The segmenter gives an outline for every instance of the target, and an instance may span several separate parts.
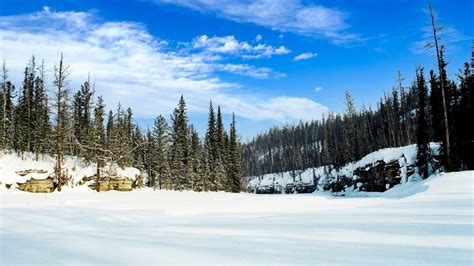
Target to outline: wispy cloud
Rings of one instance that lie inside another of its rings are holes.
[[[320,86],[316,86],[318,87],[315,87],[314,91],[317,92],[319,92],[323,90],[324,89]]]
[[[452,47],[461,42],[467,42],[472,40],[472,36],[468,36],[468,35],[462,32],[453,26],[443,25],[438,31],[437,33],[440,41],[440,45],[443,45],[447,47]],[[410,49],[413,53],[429,53],[431,49],[427,48],[427,44],[433,44],[433,34],[431,25],[427,25],[420,28],[421,35],[419,40],[411,44]]]
[[[270,45],[264,44],[260,44],[252,45],[247,42],[238,40],[233,36],[226,36],[218,37],[220,36],[209,37],[206,35],[201,35],[193,40],[192,45],[193,49],[201,50],[210,54],[226,54],[238,56],[248,59],[263,58],[269,58],[274,55],[282,55],[291,53],[291,50],[290,50],[284,46],[274,47]],[[262,40],[258,36],[262,35],[258,35],[257,39]]]
[[[254,120],[271,119],[269,120],[317,119],[319,114],[328,108],[308,99],[283,97],[270,98],[254,94],[244,96],[241,92],[242,84],[222,80],[216,73],[225,72],[262,79],[274,77],[284,77],[284,75],[269,68],[255,66],[248,64],[233,64],[213,55],[200,52],[184,52],[179,48],[170,46],[166,40],[162,40],[150,34],[142,24],[131,22],[104,22],[93,13],[87,12],[57,12],[45,8],[41,11],[23,15],[0,17],[1,55],[6,61],[13,81],[19,84],[22,79],[21,74],[26,63],[31,55],[46,59],[46,66],[50,69],[56,64],[62,51],[65,56],[65,62],[71,66],[71,89],[78,88],[81,81],[87,78],[89,71],[94,81],[97,94],[104,94],[108,108],[114,108],[119,101],[125,106],[133,107],[136,116],[142,118],[151,118],[159,113],[168,114],[174,107],[180,94],[185,94],[190,112],[206,114],[209,99],[222,106],[225,112],[235,111],[239,116]],[[314,111],[311,115],[304,111],[310,105]],[[49,73],[47,82],[52,85],[52,73]],[[277,53],[277,48],[271,48],[272,53]]]
[[[303,53],[298,55],[293,58],[294,61],[297,61],[310,59],[317,56],[318,55],[317,53],[305,52],[307,53]]]
[[[361,38],[356,34],[347,32],[348,25],[346,21],[347,14],[339,9],[328,7],[321,5],[311,4],[301,0],[258,0],[254,1],[238,0],[223,1],[221,0],[154,0],[159,3],[173,4],[199,11],[204,13],[209,12],[213,13],[220,17],[238,22],[247,23],[252,23],[258,25],[285,32],[291,32],[299,34],[328,39],[334,43],[340,44],[357,41]]]

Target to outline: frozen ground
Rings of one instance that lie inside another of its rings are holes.
[[[0,191],[0,265],[17,264],[176,264],[309,264],[436,265],[472,265],[474,261],[473,187],[474,171],[432,177],[427,181],[414,184],[408,183],[382,194],[360,194],[361,197],[343,198],[321,194],[297,195],[270,195],[152,191],[114,192],[96,193],[86,188],[67,189],[60,193],[46,194],[31,194],[18,191]]]

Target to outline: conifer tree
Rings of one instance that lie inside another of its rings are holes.
[[[192,125],[190,129],[191,138],[191,142],[189,166],[191,186],[192,190],[197,191],[202,191],[201,183],[202,185],[201,178],[201,155],[202,157],[201,146],[199,136],[195,128]]]
[[[171,189],[170,174],[167,152],[169,148],[169,135],[168,133],[169,129],[166,120],[163,116],[159,115],[154,121],[154,125],[153,132],[154,148],[151,152],[152,170],[153,183],[153,187],[162,189],[164,184],[166,184],[165,189]]]
[[[188,163],[189,159],[188,130],[188,122],[186,109],[186,105],[183,96],[181,96],[178,106],[175,110],[172,117],[172,132],[171,162],[171,166],[172,176],[174,189],[181,190],[189,188],[189,174]]]
[[[458,128],[456,133],[460,142],[458,146],[460,147],[459,156],[461,162],[460,169],[474,169],[474,128],[471,122],[472,118],[472,114],[474,114],[474,70],[470,68],[469,64],[465,63],[463,72],[460,76],[461,83],[460,84],[460,90],[461,98],[458,109]],[[472,61],[474,65],[474,45],[473,50]]]
[[[230,128],[230,136],[228,154],[228,170],[229,168],[228,174],[228,178],[230,181],[230,191],[238,193],[241,189],[241,164],[240,147],[237,136],[235,117],[234,113],[232,117],[232,122]]]
[[[417,124],[417,165],[419,173],[424,179],[428,177],[428,166],[430,159],[430,154],[429,141],[427,127],[426,104],[426,100],[427,90],[423,73],[423,68],[417,69],[417,83],[416,83],[418,94]]]
[[[88,145],[92,142],[91,138],[92,134],[92,111],[93,101],[92,103],[93,95],[93,91],[91,87],[89,79],[81,85],[80,91],[79,89],[74,96],[73,109],[73,118],[74,136],[81,144]],[[75,152],[85,157],[88,161],[92,155],[86,151],[86,154],[80,154],[76,148]]]
[[[207,189],[213,191],[217,191],[217,183],[218,181],[216,177],[217,157],[217,148],[216,131],[217,133],[216,126],[215,115],[212,103],[211,101],[209,106],[209,110],[208,125],[205,138],[205,145],[206,153],[208,157],[207,159],[207,163],[209,167],[209,178],[207,183],[206,181]]]
[[[145,141],[140,129],[138,125],[134,125],[134,131],[132,135],[132,151],[133,163],[133,167],[143,170],[144,168],[144,143]]]
[[[22,153],[27,151],[31,151],[31,133],[32,129],[31,108],[31,99],[33,96],[33,89],[34,83],[33,74],[31,71],[30,67],[26,67],[24,73],[23,87],[22,88],[17,107],[15,111],[15,123],[16,148],[18,152]]]
[[[50,111],[48,103],[48,96],[46,91],[44,79],[45,75],[44,60],[39,68],[40,74],[35,80],[34,90],[33,97],[33,124],[35,125],[33,138],[34,140],[34,152],[37,159],[40,154],[48,153],[52,150],[50,148],[51,142],[51,134]]]
[[[96,191],[100,193],[100,187],[99,183],[101,176],[101,172],[106,162],[107,157],[111,154],[107,154],[106,147],[106,137],[104,125],[105,106],[103,100],[102,96],[99,96],[94,110],[93,131],[93,135],[91,139],[90,144],[93,149],[93,154],[95,158],[97,171],[96,172]]]
[[[2,121],[1,136],[1,148],[4,149],[9,150],[13,149],[14,120],[14,108],[13,99],[15,96],[15,87],[8,79],[8,71],[4,60],[2,67],[2,76],[1,91],[2,95],[1,104],[1,109],[0,107]]]
[[[106,127],[106,143],[107,149],[112,150],[112,145],[114,133],[114,117],[113,112],[111,109],[108,114],[107,122]]]

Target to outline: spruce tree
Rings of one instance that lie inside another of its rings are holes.
[[[33,89],[32,74],[30,68],[26,67],[24,72],[24,76],[23,85],[15,112],[15,147],[18,152],[22,153],[30,150],[31,142],[31,121],[30,114],[31,116],[30,104],[32,96]]]
[[[13,100],[15,96],[15,87],[8,79],[8,71],[4,60],[2,67],[2,76],[1,91],[2,95],[1,108],[0,107],[2,121],[1,136],[1,148],[7,150],[7,151],[13,149],[14,123],[14,111],[15,107],[13,103]]]
[[[227,171],[227,146],[228,138],[224,128],[222,115],[221,111],[220,106],[218,106],[217,113],[217,117],[215,133],[215,142],[214,155],[216,167],[214,171],[216,175],[217,190],[230,190],[230,185],[228,181],[226,173]]]
[[[428,170],[430,158],[430,153],[428,132],[428,128],[426,112],[427,107],[426,102],[427,90],[423,73],[423,68],[417,69],[417,83],[416,83],[418,94],[417,122],[417,165],[419,174],[421,175],[423,179],[428,178]]]
[[[134,131],[132,134],[132,149],[133,167],[137,168],[141,170],[144,170],[144,138],[138,125],[134,125]]]
[[[50,121],[50,111],[48,103],[48,97],[45,86],[44,77],[45,77],[44,60],[40,67],[40,76],[37,77],[35,81],[33,97],[33,121],[35,128],[33,137],[34,141],[34,152],[37,159],[40,154],[50,153],[51,149],[50,150],[51,142],[51,135],[52,127]]]
[[[104,125],[105,106],[103,100],[102,96],[99,96],[94,110],[93,130],[93,134],[90,143],[93,149],[92,152],[95,158],[96,164],[96,191],[99,192],[100,188],[99,182],[101,177],[101,172],[106,162],[107,157],[111,154],[107,154],[106,147],[106,137]]]
[[[182,190],[190,187],[189,172],[188,166],[189,156],[190,152],[189,151],[188,123],[185,100],[182,94],[178,106],[175,110],[172,117],[172,136],[171,159],[172,183],[172,187],[177,190]]]
[[[201,172],[202,168],[201,167],[201,158],[202,154],[200,141],[199,136],[195,128],[192,125],[190,129],[191,139],[191,144],[189,165],[191,185],[192,190],[197,191],[202,191]]]
[[[230,136],[228,154],[228,178],[230,182],[230,191],[238,193],[241,189],[241,164],[240,147],[237,136],[235,117],[234,113],[232,117],[232,122],[230,128]]]
[[[467,169],[471,170],[474,169],[474,128],[471,123],[472,117],[471,117],[474,112],[474,70],[470,68],[469,64],[465,63],[463,72],[460,76],[461,83],[460,84],[460,91],[461,97],[459,105],[457,124],[458,126],[456,134],[458,136],[460,149],[458,155],[461,161],[460,169]],[[472,61],[474,64],[474,46],[473,49],[473,54]]]
[[[208,125],[205,138],[205,145],[206,153],[208,157],[206,161],[209,167],[209,178],[206,184],[206,188],[212,191],[217,191],[217,183],[218,181],[216,177],[216,168],[218,163],[217,152],[218,147],[216,137],[217,133],[216,126],[215,115],[212,103],[211,101],[209,106],[209,110]]]
[[[153,183],[153,187],[156,188],[162,189],[164,184],[166,184],[165,189],[171,189],[170,174],[167,152],[169,148],[169,129],[166,120],[163,116],[159,115],[154,121],[153,136],[154,144],[154,148],[151,152],[152,171]]]

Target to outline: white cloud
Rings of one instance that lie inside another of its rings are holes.
[[[238,40],[233,36],[224,36],[220,37],[216,36],[212,37],[208,37],[207,35],[201,35],[193,40],[192,45],[194,49],[202,50],[210,54],[228,54],[242,57],[247,59],[262,58],[269,58],[274,55],[282,55],[287,54],[292,52],[290,50],[284,46],[274,47],[270,45],[262,44],[252,45],[247,42]]]
[[[317,92],[323,91],[322,90],[323,88],[319,86],[315,87],[314,91]]]
[[[303,53],[296,56],[295,56],[293,60],[296,61],[305,60],[310,59],[317,56],[319,54],[315,53],[307,52],[308,53]]]
[[[317,118],[320,111],[327,108],[310,100],[302,98],[270,98],[252,94],[242,95],[241,84],[224,81],[215,74],[219,72],[226,72],[258,78],[282,77],[285,75],[269,69],[246,64],[231,64],[220,61],[215,56],[201,53],[185,53],[177,48],[170,47],[167,41],[159,39],[149,34],[141,24],[130,22],[103,22],[98,20],[96,14],[80,12],[54,12],[47,8],[42,11],[24,15],[0,17],[0,57],[6,60],[11,79],[19,86],[24,68],[31,55],[35,54],[38,59],[45,58],[47,68],[51,69],[59,61],[60,52],[64,53],[65,63],[71,66],[71,90],[75,91],[90,73],[98,95],[104,95],[108,108],[115,108],[119,101],[125,106],[133,107],[135,116],[139,118],[151,118],[159,114],[169,114],[176,104],[180,94],[184,94],[190,112],[206,114],[208,106],[209,99],[222,106],[224,112],[235,111],[238,116],[254,120],[271,119],[275,120],[286,119],[308,119],[309,115],[299,110],[304,102],[315,109],[313,118]],[[300,105],[281,111],[275,102],[284,103],[286,99],[287,106],[293,103]],[[52,71],[47,76],[47,82],[52,88]],[[275,47],[271,53],[279,53]]]
[[[270,112],[278,120],[307,120],[318,119],[322,118],[323,114],[329,112],[328,108],[307,98],[289,97],[285,96],[281,96],[269,100],[259,105],[265,112]]]
[[[259,34],[255,37],[255,39],[258,43],[259,42],[263,39],[263,36]]]
[[[158,3],[164,3],[177,5],[203,12],[210,12],[215,14],[220,17],[242,23],[252,23],[258,25],[285,32],[290,32],[328,39],[335,43],[345,43],[359,40],[359,36],[345,31],[348,27],[346,20],[346,13],[335,8],[331,8],[320,5],[312,4],[302,0],[258,0],[254,1],[240,0],[232,0],[228,1],[216,0],[154,0]]]

